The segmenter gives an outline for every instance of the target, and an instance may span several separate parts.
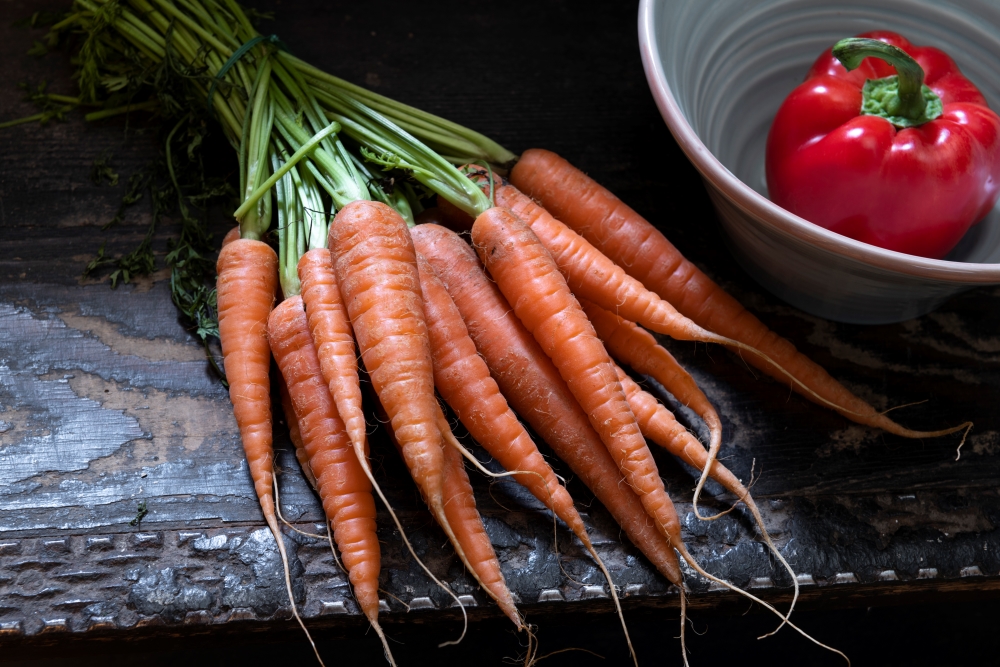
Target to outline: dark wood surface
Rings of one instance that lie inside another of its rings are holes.
[[[928,316],[895,325],[862,327],[820,320],[783,304],[751,282],[728,255],[701,182],[668,133],[652,102],[639,61],[633,3],[434,3],[434,9],[389,2],[260,4],[277,15],[268,26],[300,57],[375,90],[484,131],[516,152],[536,145],[555,150],[598,179],[657,225],[693,260],[756,314],[878,408],[927,401],[893,413],[901,423],[931,429],[970,419],[977,424],[956,462],[957,437],[911,442],[853,424],[754,374],[737,358],[715,347],[669,344],[712,399],[725,423],[724,462],[745,481],[751,477],[771,532],[802,579],[805,609],[863,608],[889,604],[954,605],[973,597],[986,615],[1000,588],[1000,500],[996,488],[1000,458],[1000,291],[988,287],[963,294]],[[110,254],[128,249],[145,234],[149,208],[137,205],[115,232],[100,231],[115,209],[124,187],[96,186],[88,178],[92,161],[109,149],[122,181],[157,153],[156,133],[144,116],[87,124],[78,113],[62,122],[0,130],[0,643],[21,657],[41,646],[68,647],[87,638],[165,641],[172,636],[293,633],[276,564],[276,549],[261,521],[226,394],[173,308],[164,271],[115,290],[80,273],[103,242]],[[515,484],[475,479],[478,501],[508,579],[530,620],[551,629],[549,649],[576,646],[609,652],[611,665],[624,655],[598,572],[564,534],[553,546],[551,518]],[[787,601],[791,588],[741,514],[704,524],[689,514],[693,472],[658,453],[662,475],[684,521],[686,539],[707,570],[775,601]],[[569,484],[643,634],[638,643],[671,664],[681,659],[675,641],[678,597],[630,544],[578,481]],[[470,652],[484,641],[489,665],[517,652],[518,641],[449,553],[392,450],[377,430],[372,435],[378,474],[434,571],[475,602]],[[458,614],[402,552],[387,516],[379,514],[388,631],[428,650],[457,633]],[[53,4],[5,1],[0,9],[0,121],[34,112],[15,85],[48,80],[50,92],[73,93],[68,58],[58,51],[38,59],[24,54],[42,32],[12,27],[11,21]],[[365,632],[343,577],[322,541],[289,534],[297,593],[309,622],[331,640]],[[278,426],[281,501],[287,518],[305,530],[322,529],[322,512],[290,453],[283,424]],[[694,616],[728,619],[748,606],[687,573]],[[778,637],[777,649],[819,664],[836,664],[817,648]],[[825,628],[815,610],[806,628],[835,645],[854,639]],[[724,634],[691,639],[696,656],[710,653]],[[356,640],[359,659],[379,660],[378,642]],[[169,221],[155,235],[160,260],[175,226]],[[140,527],[129,526],[141,500],[150,510]],[[236,173],[226,146],[218,169]],[[220,233],[229,227],[225,210],[213,222]],[[697,433],[702,426],[682,408],[678,412]],[[745,626],[771,622],[755,614]],[[404,664],[418,660],[403,648]]]

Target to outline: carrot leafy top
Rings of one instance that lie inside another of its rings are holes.
[[[18,121],[59,119],[77,105],[101,107],[86,116],[92,120],[139,110],[153,111],[177,123],[169,137],[180,138],[214,118],[239,157],[239,205],[234,214],[243,238],[260,239],[276,228],[285,295],[298,294],[297,260],[308,248],[323,247],[333,214],[351,201],[370,199],[391,205],[411,224],[428,199],[436,194],[473,215],[489,207],[489,199],[454,166],[477,161],[502,167],[512,165],[516,156],[480,133],[377,94],[325,72],[293,56],[279,38],[260,34],[254,24],[261,16],[232,0],[74,0],[67,14],[53,19],[43,50],[69,42],[75,44],[79,97],[35,94],[44,112]],[[185,213],[184,185],[174,176],[171,161],[172,193],[183,216],[196,226],[203,223]],[[152,251],[147,248],[139,267],[152,266]],[[187,151],[193,156],[199,147],[191,144]],[[207,255],[205,243],[197,249]]]

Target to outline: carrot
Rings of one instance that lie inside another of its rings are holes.
[[[355,201],[340,209],[330,229],[329,246],[334,258],[335,273],[361,352],[362,359],[380,402],[385,409],[407,465],[433,515],[448,537],[460,558],[473,575],[478,578],[444,509],[444,436],[440,425],[445,421],[434,392],[432,364],[415,253],[406,224],[392,208],[378,202]],[[434,581],[450,592],[431,572],[424,568]]]
[[[293,296],[274,309],[268,319],[268,335],[271,350],[285,380],[302,440],[324,509],[334,526],[334,536],[350,579],[358,604],[380,637],[389,663],[395,664],[378,620],[378,581],[381,558],[376,531],[376,512],[370,484],[352,450],[350,440],[322,377],[301,297]]]
[[[240,229],[239,225],[237,225],[231,229],[227,233],[224,237],[222,242],[221,247],[224,247],[228,245],[232,242],[240,239]]]
[[[607,578],[620,617],[620,604],[610,574],[591,543],[582,519],[573,505],[573,501],[510,408],[490,374],[487,364],[478,354],[459,311],[427,260],[418,251],[418,266],[423,294],[434,368],[435,385],[442,396],[476,440],[507,470],[528,473],[515,475],[515,479],[566,523],[591,554]],[[631,651],[631,642],[623,622],[623,626]]]
[[[645,509],[671,544],[698,573],[764,605],[793,628],[799,629],[773,607],[744,591],[707,573],[690,554],[682,540],[679,519],[625,397],[614,366],[589,321],[574,297],[553,258],[527,225],[507,209],[492,208],[478,216],[472,228],[472,238],[479,256],[521,321],[547,353],[584,410],[628,482],[638,493]]]
[[[580,303],[611,356],[632,367],[635,371],[653,377],[679,401],[693,410],[703,420],[710,430],[710,441],[708,460],[715,461],[721,444],[722,425],[717,412],[691,376],[666,349],[659,345],[653,336],[635,324],[616,315],[588,301],[581,299]],[[698,519],[709,521],[699,513],[698,500],[712,465],[706,463],[703,469],[693,497],[693,510]]]
[[[628,537],[669,581],[684,589],[676,554],[666,539],[651,526],[636,494],[626,485],[621,484],[622,476],[608,452],[552,363],[514,315],[504,297],[485,274],[473,250],[452,231],[433,225],[419,225],[412,230],[414,243],[432,266],[459,310],[478,351],[486,361],[492,376],[513,408],[574,472],[608,509]]]
[[[296,608],[283,536],[278,525],[273,494],[273,452],[270,383],[270,354],[266,331],[267,321],[275,300],[278,285],[277,256],[269,246],[259,241],[244,239],[232,240],[222,248],[217,263],[217,299],[219,334],[234,412],[254,486],[265,520],[275,539],[284,568],[285,583],[293,614],[307,636],[319,661],[323,664],[315,645]]]
[[[300,259],[297,266],[301,287],[301,295],[306,310],[309,327],[318,355],[323,377],[329,385],[329,392],[346,427],[352,443],[359,453],[359,459],[367,459],[366,423],[362,406],[362,399],[353,334],[348,316],[344,307],[329,250],[321,247],[307,251]]]
[[[936,431],[917,431],[903,427],[876,410],[829,375],[823,368],[795,349],[791,343],[773,332],[689,261],[652,225],[602,186],[555,153],[539,149],[525,151],[510,175],[512,183],[538,201],[557,218],[574,229],[614,262],[701,327],[759,350],[767,357],[750,356],[749,362],[778,380],[794,379],[793,388],[814,402],[830,407],[851,420],[907,438],[936,437],[972,428],[971,422]]]
[[[329,245],[333,254],[336,277],[353,326],[365,366],[380,401],[387,411],[407,464],[436,518],[443,519],[442,493],[443,443],[435,418],[439,408],[434,395],[433,374],[415,255],[404,222],[392,209],[380,203],[357,201],[341,209],[330,228]]]
[[[472,487],[465,469],[463,456],[457,448],[444,446],[445,472],[443,482],[444,507],[447,518],[457,535],[462,535],[462,546],[468,560],[468,565],[482,586],[498,604],[502,610],[520,629],[523,623],[512,596],[504,580],[497,557],[476,506]]]

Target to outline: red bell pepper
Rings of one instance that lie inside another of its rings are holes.
[[[1000,117],[989,109],[981,92],[961,74],[951,58],[936,48],[915,46],[895,33],[881,31],[843,40],[819,57],[803,82],[785,100],[774,119],[766,145],[766,175],[771,200],[796,215],[845,236],[887,249],[932,258],[941,258],[954,247],[969,228],[992,208],[1000,194]]]

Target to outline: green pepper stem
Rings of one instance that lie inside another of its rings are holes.
[[[832,53],[844,66],[849,71],[856,69],[866,57],[874,57],[884,60],[895,67],[898,75],[898,106],[890,110],[892,115],[904,117],[916,121],[924,115],[926,103],[922,92],[925,74],[922,68],[909,54],[897,47],[875,39],[854,37],[841,40],[834,45]]]

